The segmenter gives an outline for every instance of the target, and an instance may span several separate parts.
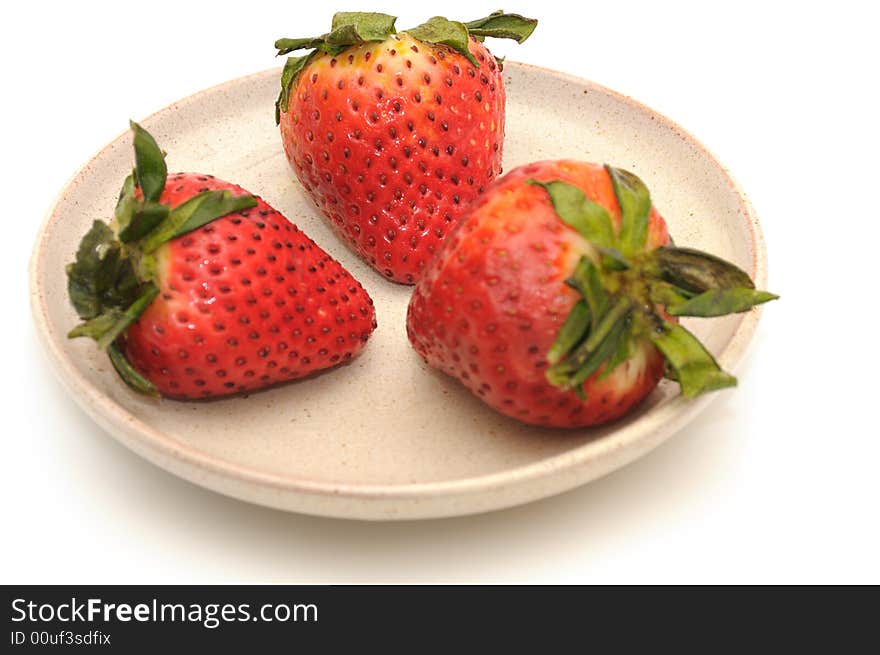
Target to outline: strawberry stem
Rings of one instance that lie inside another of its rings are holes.
[[[337,55],[349,48],[369,42],[380,42],[397,33],[395,26],[396,17],[385,14],[365,12],[337,12],[333,17],[330,32],[316,37],[294,38],[281,38],[275,41],[276,57],[302,50],[311,50],[306,55],[288,58],[282,71],[280,92],[275,104],[275,121],[279,124],[281,114],[288,111],[290,90],[300,73],[316,55],[322,53]],[[474,67],[479,68],[479,63],[470,52],[468,40],[471,35],[481,40],[487,37],[512,39],[521,44],[534,32],[538,21],[515,14],[508,14],[499,10],[486,17],[467,23],[452,21],[440,16],[433,17],[421,25],[405,31],[414,38],[426,43],[450,47],[466,58]]]
[[[620,230],[615,231],[607,209],[586,198],[582,190],[562,180],[526,181],[545,190],[559,218],[591,243],[589,256],[582,256],[567,283],[582,296],[573,306],[547,355],[549,365],[546,376],[550,383],[583,396],[583,383],[604,366],[601,376],[606,376],[628,357],[632,339],[649,339],[666,358],[670,376],[678,381],[686,398],[736,384],[735,378],[724,372],[703,345],[686,329],[665,319],[661,307],[666,315],[712,317],[745,311],[779,297],[768,292],[755,290],[751,278],[739,268],[715,256],[692,249],[664,247],[645,253],[651,206],[650,195],[644,183],[632,173],[606,166],[621,212]]]
[[[82,322],[68,333],[68,338],[87,337],[94,339],[101,350],[107,351],[116,369],[129,386],[144,393],[156,394],[150,383],[137,375],[115,343],[132,323],[138,319],[159,293],[153,257],[147,256],[164,243],[230,213],[255,206],[258,201],[251,195],[232,196],[229,191],[205,191],[172,208],[159,202],[167,179],[165,156],[152,136],[137,123],[131,122],[135,155],[135,169],[125,180],[115,207],[113,228],[102,221],[95,221],[78,246],[75,261],[66,266],[69,299]],[[140,188],[142,198],[135,193]]]

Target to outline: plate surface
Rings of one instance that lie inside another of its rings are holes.
[[[121,182],[132,166],[130,134],[121,135],[84,166],[60,194],[40,230],[31,261],[31,300],[37,331],[59,376],[74,398],[96,422],[131,449],[170,472],[218,492],[263,505],[310,514],[365,519],[412,519],[470,514],[519,504],[564,491],[608,473],[653,449],[704,408],[712,395],[687,402],[665,381],[634,413],[606,427],[570,432],[529,427],[494,413],[455,381],[427,367],[409,346],[405,332],[405,313],[411,289],[384,281],[336,238],[305,195],[284,158],[272,112],[280,71],[269,70],[212,88],[178,102],[142,122],[168,152],[169,170],[208,172],[256,192],[292,220],[357,277],[375,300],[379,325],[363,354],[351,363],[310,379],[248,396],[201,404],[145,399],[129,391],[89,339],[67,340],[64,335],[77,319],[67,300],[64,263],[72,260],[78,240],[94,219],[110,219]],[[628,98],[587,81],[551,71],[510,62],[505,65],[508,105],[504,169],[531,161],[568,157],[609,163],[632,170],[646,181],[678,244],[709,250],[743,267],[762,288],[766,279],[766,258],[760,228],[748,201],[721,165],[702,145],[672,122]],[[728,370],[735,370],[757,322],[758,310],[745,314],[706,322],[686,321]]]

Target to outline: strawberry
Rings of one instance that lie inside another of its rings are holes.
[[[362,349],[376,324],[372,300],[353,276],[263,200],[213,176],[190,173],[167,174],[164,156],[152,137],[133,122],[136,167],[123,186],[111,226],[97,220],[81,242],[74,262],[67,266],[69,298],[83,322],[68,335],[95,338],[125,382],[139,392],[181,399],[208,398],[243,392],[298,378],[350,359]]]
[[[285,153],[300,182],[340,236],[365,260],[392,281],[413,284],[447,233],[454,227],[466,206],[500,173],[505,119],[505,93],[500,63],[481,42],[486,36],[510,38],[522,43],[533,31],[538,21],[500,12],[465,25],[436,16],[421,26],[397,34],[394,17],[380,13],[336,13],[330,33],[314,38],[277,40],[278,55],[302,49],[314,49],[304,56],[288,58],[282,76],[282,89],[275,109]]]
[[[416,285],[408,310],[408,335],[413,347],[429,364],[456,378],[497,411],[528,423],[561,428],[600,424],[622,416],[650,393],[664,374],[678,381],[685,397],[733,385],[736,379],[721,370],[709,352],[675,318],[679,316],[713,316],[742,311],[777,297],[756,289],[748,275],[734,265],[699,251],[672,246],[664,219],[658,213],[642,180],[626,170],[574,161],[546,161],[517,168],[494,183],[470,208]]]

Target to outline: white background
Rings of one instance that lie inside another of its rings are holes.
[[[289,515],[227,499],[174,478],[125,450],[87,418],[57,383],[34,338],[27,302],[26,264],[42,215],[75,170],[136,120],[202,88],[276,65],[271,44],[277,38],[324,32],[333,9],[324,3],[270,2],[15,2],[6,7],[0,53],[2,80],[3,279],[5,294],[0,347],[3,432],[0,582],[285,582],[290,583],[445,582],[880,582],[878,371],[877,257],[880,215],[876,16],[868,3],[588,2],[578,11],[553,2],[506,2],[505,9],[539,17],[542,23],[527,44],[495,43],[494,52],[582,76],[633,96],[677,121],[714,151],[747,191],[761,219],[769,248],[770,288],[784,298],[766,309],[737,390],[723,393],[707,412],[659,449],[623,470],[578,490],[520,508],[469,518],[397,524],[370,524]],[[423,11],[402,2],[348,2],[339,9],[373,9],[398,14],[401,27],[420,23],[431,10],[468,20],[498,8],[491,2],[447,2]]]

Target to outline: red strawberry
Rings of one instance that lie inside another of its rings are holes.
[[[415,349],[431,365],[455,377],[496,410],[528,423],[559,427],[588,426],[621,417],[653,389],[664,373],[678,380],[686,397],[735,384],[699,342],[674,320],[673,316],[712,316],[741,311],[777,297],[755,289],[748,275],[728,262],[694,250],[671,247],[664,220],[651,205],[649,193],[639,178],[619,169],[573,161],[547,161],[518,168],[497,181],[472,206],[417,284],[408,311],[408,335]]]
[[[486,36],[512,38],[521,43],[532,33],[538,21],[500,12],[465,25],[437,17],[414,29],[395,33],[395,17],[382,14],[336,13],[330,33],[311,39],[281,39],[275,43],[280,55],[308,47],[316,50],[304,56],[288,58],[276,111],[286,155],[301,183],[340,235],[376,269],[394,281],[413,284],[444,237],[457,222],[464,208],[500,173],[505,119],[505,94],[500,65],[481,41]]]
[[[70,337],[91,336],[106,351],[124,380],[138,391],[181,399],[216,397],[256,389],[303,376],[350,359],[361,350],[376,325],[372,301],[358,282],[340,265],[268,204],[237,186],[208,176],[190,173],[167,174],[163,155],[151,136],[133,123],[137,167],[123,187],[112,228],[97,220],[80,245],[75,262],[68,266],[70,299],[84,322],[70,333]]]

